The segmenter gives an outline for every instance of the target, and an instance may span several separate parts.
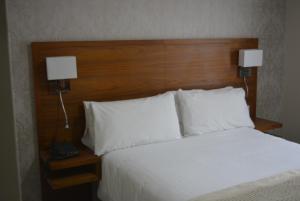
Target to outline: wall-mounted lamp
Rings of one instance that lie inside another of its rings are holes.
[[[47,79],[50,80],[55,80],[55,88],[57,92],[59,95],[61,106],[63,110],[65,118],[65,128],[69,128],[69,125],[67,113],[65,109],[63,100],[62,96],[62,92],[65,92],[70,90],[70,86],[69,79],[76,79],[77,77],[77,72],[76,57],[72,56],[64,56],[60,57],[47,57],[46,59],[47,75]]]
[[[263,60],[263,50],[255,49],[241,49],[243,50],[239,50],[239,58],[240,74],[240,78],[241,76],[244,80],[245,85],[246,89],[246,96],[248,96],[248,91],[247,77],[250,77],[251,75],[251,68],[253,67],[257,67],[262,66]]]
[[[70,90],[70,84],[69,79],[77,79],[77,73],[76,56],[64,56],[60,57],[46,57],[47,78],[51,83],[55,90],[59,96],[61,106],[64,113],[65,121],[65,129],[70,128],[67,114],[62,97],[62,93]],[[54,137],[51,149],[51,158],[55,160],[60,159],[68,158],[79,154],[79,150],[72,144],[68,142],[56,142]]]

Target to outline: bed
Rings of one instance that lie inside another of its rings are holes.
[[[244,87],[243,81],[238,74],[238,50],[258,48],[258,39],[208,39],[174,40],[122,41],[37,42],[32,44],[32,51],[34,74],[39,152],[48,151],[54,136],[59,139],[73,142],[76,146],[82,146],[81,140],[86,126],[83,105],[83,101],[90,100],[99,102],[121,100],[146,97],[172,90],[185,89],[213,89],[227,86]],[[292,181],[288,178],[298,178],[300,146],[294,143],[266,134],[254,129],[244,127],[195,136],[189,136],[185,138],[115,150],[101,155],[101,175],[97,192],[98,197],[104,201],[136,200],[141,201],[208,201],[220,200],[218,196],[226,201],[226,195],[251,189],[264,189],[262,184],[270,182],[264,179],[271,179],[271,186],[274,186],[274,181]],[[61,124],[63,116],[61,111],[57,111],[57,103],[51,90],[51,85],[46,78],[45,58],[52,56],[76,56],[79,79],[70,81],[71,91],[64,95],[66,107],[69,112],[69,120],[71,129],[65,130]],[[253,67],[252,76],[248,78],[249,92],[246,100],[249,107],[249,113],[253,121],[257,119],[256,110],[257,70]],[[299,178],[287,189],[286,193],[293,192],[294,200],[300,200],[300,196],[294,188],[300,189]],[[43,190],[44,198],[48,192]],[[241,199],[247,201],[251,199]]]
[[[222,190],[227,188],[273,176],[287,171],[300,169],[300,145],[262,133],[254,129],[246,128],[238,128],[221,132],[210,133],[202,136],[188,137],[180,140],[164,143],[153,144],[111,152],[104,156],[102,165],[103,173],[98,192],[99,197],[106,201],[136,200],[141,201],[186,201],[191,200],[203,195]]]

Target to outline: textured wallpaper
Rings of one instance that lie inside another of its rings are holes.
[[[258,37],[260,41],[260,47],[265,50],[264,66],[259,69],[258,90],[258,115],[276,120],[280,118],[283,63],[285,0],[280,0],[90,0],[86,1],[74,0],[6,0],[7,4],[8,26],[13,86],[14,106],[20,169],[21,169],[23,201],[36,201],[40,199],[36,136],[34,108],[30,42],[35,41],[89,40],[126,39],[160,39],[183,38],[208,38],[231,37]]]
[[[286,34],[285,33],[286,43],[285,66],[285,72],[283,91],[282,116],[282,121],[284,126],[282,132],[287,138],[296,142],[300,143],[300,126],[299,122],[300,116],[300,99],[299,82],[300,66],[299,62],[300,54],[300,39],[299,41],[300,29],[299,23],[300,17],[300,0],[288,0],[287,3]]]

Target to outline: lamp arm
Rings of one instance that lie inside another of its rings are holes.
[[[65,119],[65,127],[66,129],[70,128],[69,125],[67,113],[65,108],[62,96],[62,91],[60,90],[58,90],[60,101],[61,106],[63,110]]]

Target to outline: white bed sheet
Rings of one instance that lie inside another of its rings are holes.
[[[275,137],[265,134],[253,129],[247,128],[239,128],[221,132],[211,133],[193,137],[189,137],[175,141],[141,146],[112,152],[105,155],[102,162],[102,179],[98,189],[98,197],[104,201],[186,201],[199,196],[243,183],[253,181],[278,174],[289,170],[300,169],[300,145]]]

